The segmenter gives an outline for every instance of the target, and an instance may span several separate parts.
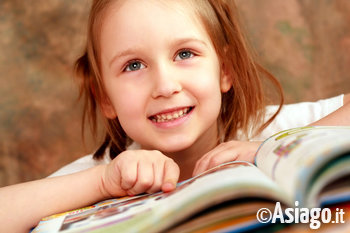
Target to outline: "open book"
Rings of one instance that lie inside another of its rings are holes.
[[[260,147],[257,153],[255,164],[237,161],[223,164],[179,184],[175,191],[168,193],[160,193],[142,195],[109,200],[81,209],[44,218],[33,231],[33,233],[42,232],[186,232],[225,230],[238,231],[245,229],[253,229],[264,226],[256,220],[257,211],[261,208],[273,209],[277,201],[285,207],[295,207],[295,201],[299,202],[299,207],[321,207],[350,201],[350,127],[305,127],[283,131],[267,139]]]

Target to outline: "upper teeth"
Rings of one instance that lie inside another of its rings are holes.
[[[161,114],[155,115],[150,119],[155,122],[164,122],[173,120],[181,117],[187,114],[190,108],[188,107],[185,108],[177,111],[175,111],[171,113]]]

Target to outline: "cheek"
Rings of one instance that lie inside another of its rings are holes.
[[[197,72],[193,74],[193,78],[189,79],[191,80],[191,84],[188,85],[193,87],[193,91],[197,93],[198,97],[205,99],[213,99],[211,98],[217,99],[219,96],[221,99],[220,82],[220,72],[218,68],[214,65],[210,66],[211,65],[207,64],[208,66],[197,69]]]
[[[142,136],[140,140],[140,137],[142,134],[139,133],[147,129],[147,122],[148,120],[145,109],[146,107],[146,103],[145,98],[141,96],[137,92],[124,97],[119,101],[117,107],[116,105],[118,117],[121,126],[125,132],[132,140],[137,141],[142,141]]]
[[[192,82],[192,92],[196,99],[204,116],[209,119],[216,119],[220,111],[221,105],[221,95],[219,75],[218,72],[208,72],[197,75],[193,84]]]
[[[124,90],[123,92],[121,91],[115,99],[115,107],[118,117],[122,119],[131,119],[136,118],[136,117],[145,115],[144,109],[144,105],[145,99],[141,92],[134,88],[132,92],[128,92]]]
[[[144,111],[143,113],[142,108],[139,104],[140,102],[136,97],[132,96],[128,96],[130,97],[123,98],[121,101],[120,100],[116,106],[118,119],[123,129],[129,137],[133,138],[135,134],[135,132],[139,132],[139,130],[142,126],[141,122],[139,119],[144,116]]]

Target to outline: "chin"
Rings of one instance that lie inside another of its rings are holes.
[[[180,141],[181,140],[174,142],[162,143],[162,145],[159,145],[157,146],[158,150],[159,150],[165,153],[173,153],[185,150],[189,148],[193,145],[193,142],[186,141],[186,142],[182,140]]]

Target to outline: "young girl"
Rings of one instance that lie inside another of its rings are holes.
[[[349,113],[349,96],[340,96],[315,103],[307,103],[283,107],[277,118],[283,99],[280,86],[274,77],[257,64],[249,52],[244,38],[238,25],[234,3],[230,0],[94,0],[91,8],[86,52],[76,63],[81,83],[81,92],[85,99],[85,113],[96,130],[97,113],[102,113],[106,130],[105,140],[93,156],[87,156],[69,165],[46,179],[5,187],[0,190],[1,202],[0,218],[7,224],[0,224],[0,232],[21,232],[33,226],[44,216],[88,205],[107,198],[138,194],[143,192],[172,191],[178,181],[188,178],[221,163],[234,160],[252,161],[261,140],[275,132],[287,128],[307,125],[317,120],[316,124],[350,124]],[[267,100],[262,90],[262,83],[269,80],[280,95],[280,105],[266,108]],[[296,108],[300,116],[301,122],[294,116]]]

